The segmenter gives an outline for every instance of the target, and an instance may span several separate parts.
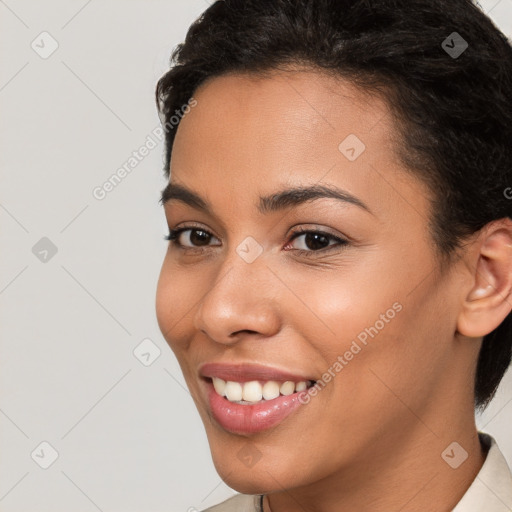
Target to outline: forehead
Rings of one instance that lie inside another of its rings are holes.
[[[251,74],[229,74],[211,79],[200,86],[194,95],[198,105],[183,117],[178,129],[171,158],[171,176],[210,197],[212,203],[225,201],[226,195],[236,196],[243,192],[258,195],[271,192],[284,184],[291,185],[322,183],[341,187],[359,197],[367,204],[374,203],[375,211],[386,207],[385,201],[397,201],[397,186],[420,186],[411,175],[405,172],[395,153],[396,128],[393,123],[388,104],[384,99],[361,90],[345,80],[316,71],[301,70],[271,73],[262,77]]]
[[[198,88],[194,94],[199,106],[185,117],[179,127],[178,133],[200,130],[208,125],[212,130],[208,135],[208,139],[220,143],[218,139],[224,137],[230,130],[233,137],[240,137],[249,134],[259,133],[261,141],[268,143],[274,140],[276,144],[291,143],[300,135],[312,137],[327,132],[338,138],[349,133],[370,133],[379,122],[386,129],[379,134],[392,131],[388,105],[384,98],[358,88],[346,80],[319,71],[307,70],[267,71],[264,75],[232,73],[209,79]],[[276,134],[280,138],[275,141]]]

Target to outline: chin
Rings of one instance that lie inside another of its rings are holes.
[[[284,488],[276,483],[280,481],[279,474],[273,476],[267,472],[268,468],[261,468],[257,471],[253,468],[240,469],[239,467],[234,467],[228,460],[216,461],[214,458],[214,464],[217,471],[222,480],[231,488],[240,493],[253,495],[256,494],[263,494],[275,491]],[[288,488],[288,482],[285,482],[283,487]]]
[[[249,439],[241,437],[236,441],[232,441],[228,444],[214,439],[210,440],[211,455],[216,471],[224,482],[230,487],[238,492],[245,494],[261,494],[295,487],[300,483],[294,480],[298,476],[291,468],[283,467],[276,463],[286,464],[286,457],[282,457],[278,452],[272,450],[272,456],[254,452],[247,448],[250,443]]]

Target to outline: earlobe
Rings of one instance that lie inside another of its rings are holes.
[[[474,256],[473,263],[474,270],[471,275],[473,286],[464,299],[457,323],[457,332],[469,337],[479,337],[487,335],[500,325],[512,309],[512,221],[508,217],[490,223],[484,228],[474,245],[478,253],[471,251]]]

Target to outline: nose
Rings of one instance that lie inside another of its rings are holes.
[[[194,324],[196,328],[204,333],[213,341],[227,345],[232,345],[251,335],[259,337],[268,337],[278,332],[280,327],[279,304],[279,293],[275,290],[280,284],[267,266],[264,259],[264,253],[255,261],[248,263],[241,258],[236,253],[225,260],[213,277],[209,290],[202,298],[194,316]]]

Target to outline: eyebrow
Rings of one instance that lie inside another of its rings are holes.
[[[288,188],[267,196],[260,196],[259,200],[258,211],[262,214],[266,214],[286,209],[286,208],[300,205],[310,201],[326,198],[335,199],[358,207],[365,210],[372,215],[374,215],[368,206],[358,198],[346,191],[335,187],[316,184],[310,186],[302,187]],[[164,205],[169,201],[174,200],[179,201],[213,216],[212,207],[208,202],[195,192],[184,186],[176,183],[169,182],[162,192],[159,202]]]

